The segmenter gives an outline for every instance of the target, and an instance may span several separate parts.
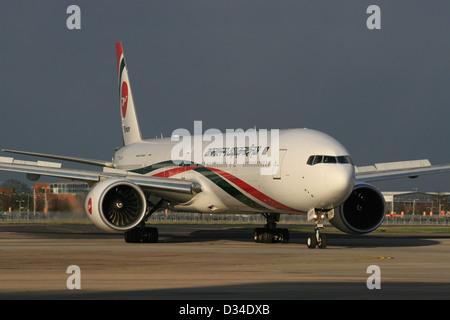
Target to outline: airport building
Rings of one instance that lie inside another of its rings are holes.
[[[57,183],[35,183],[33,188],[34,190],[34,207],[36,212],[42,212],[46,213],[50,211],[66,212],[84,212],[84,203],[86,196],[90,189],[88,183],[64,182]]]
[[[405,192],[382,192],[386,202],[386,208],[387,214],[391,214],[400,215],[404,214],[417,215],[450,215],[450,192],[441,193],[437,192],[433,193],[415,192],[407,191]]]
[[[15,196],[15,192],[14,188],[0,188],[0,210],[4,212],[6,211],[10,211],[13,206],[15,205],[17,200]]]

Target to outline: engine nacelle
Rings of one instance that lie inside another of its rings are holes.
[[[371,185],[363,183],[356,183],[352,192],[345,202],[334,209],[334,217],[329,220],[332,225],[341,231],[352,234],[358,234],[367,233],[373,231],[379,227],[383,221],[385,216],[385,207],[386,207],[384,198],[380,191]]]
[[[119,231],[127,231],[137,226],[142,220],[146,213],[146,208],[147,204],[145,195],[139,186],[127,180],[119,178],[111,178],[100,182],[93,187],[87,196],[85,204],[86,213],[93,223],[102,230],[110,232]]]

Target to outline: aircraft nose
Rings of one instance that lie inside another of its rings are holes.
[[[344,201],[350,194],[353,189],[355,181],[354,174],[354,167],[351,165],[341,165],[339,164],[332,167],[328,168],[326,175],[325,183],[327,188],[332,194],[334,199]]]

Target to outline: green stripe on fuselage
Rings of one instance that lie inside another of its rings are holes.
[[[201,174],[207,178],[219,187],[237,200],[254,209],[259,210],[262,212],[266,212],[267,208],[256,202],[245,195],[240,191],[233,186],[223,178],[219,175],[208,168],[200,166],[193,169],[195,171]],[[166,167],[175,166],[174,162],[170,160],[161,162],[142,168],[131,170],[129,171],[135,173],[142,174],[146,174],[153,171]],[[188,166],[193,164],[182,163],[177,166]]]
[[[263,206],[249,198],[233,186],[220,176],[207,168],[204,167],[194,168],[193,170],[198,172],[210,180],[230,195],[241,202],[250,207],[265,212],[267,211],[267,208]]]
[[[172,160],[167,160],[169,161],[165,161],[153,164],[154,165],[146,166],[147,167],[131,170],[130,171],[132,172],[142,174],[146,174],[155,170],[170,166],[174,166],[174,164]]]

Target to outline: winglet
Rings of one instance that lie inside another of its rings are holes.
[[[124,145],[126,145],[142,141],[141,134],[139,126],[134,102],[132,94],[131,87],[128,75],[128,71],[126,66],[125,59],[121,42],[117,42],[116,45],[117,65],[118,71],[118,78],[121,113],[122,129]]]

